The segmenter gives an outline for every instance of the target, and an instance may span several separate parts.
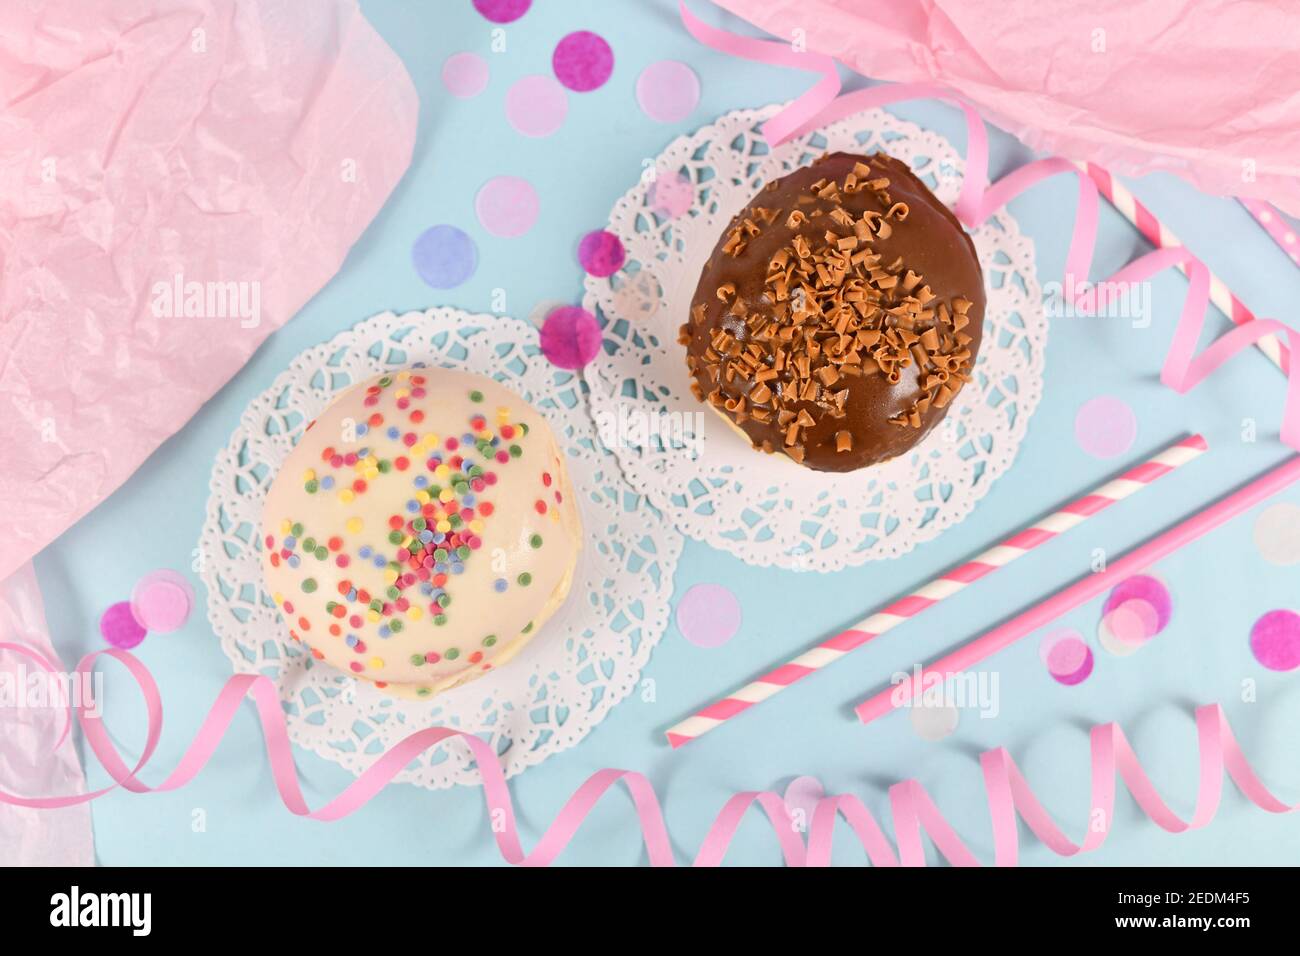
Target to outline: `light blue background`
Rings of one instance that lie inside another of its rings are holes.
[[[1283,798],[1300,796],[1294,729],[1300,716],[1296,675],[1266,672],[1248,653],[1248,628],[1266,610],[1300,604],[1296,571],[1264,564],[1252,544],[1253,515],[1236,521],[1156,567],[1174,594],[1174,618],[1168,630],[1133,657],[1118,659],[1095,647],[1099,600],[1060,621],[1087,634],[1097,656],[1094,676],[1074,689],[1053,682],[1039,661],[1037,634],[999,656],[1002,713],[989,721],[967,713],[955,734],[938,743],[922,741],[902,715],[862,728],[847,707],[894,672],[977,634],[1084,573],[1094,546],[1116,553],[1286,457],[1276,438],[1284,379],[1258,352],[1243,355],[1190,396],[1179,397],[1156,380],[1186,283],[1171,272],[1155,282],[1156,322],[1143,332],[1123,322],[1060,320],[1052,328],[1044,399],[1015,465],[963,524],[903,559],[824,576],[758,569],[689,541],[677,574],[676,595],[697,582],[723,583],[741,598],[745,623],[733,641],[719,650],[694,648],[671,626],[645,672],[656,683],[656,702],[626,701],[578,747],[532,769],[512,784],[527,847],[591,771],[611,765],[645,772],[656,785],[681,859],[689,859],[727,795],[742,789],[780,788],[795,775],[814,774],[830,789],[857,792],[890,829],[886,787],[909,776],[920,780],[977,855],[991,859],[990,829],[977,759],[983,749],[1005,744],[1061,824],[1080,839],[1087,821],[1087,726],[1120,720],[1160,789],[1186,818],[1192,812],[1196,770],[1192,706],[1222,700],[1252,762]],[[37,558],[56,646],[68,662],[99,646],[96,617],[154,567],[188,569],[203,517],[211,464],[245,407],[298,352],[377,312],[446,304],[488,312],[492,288],[505,288],[511,313],[526,317],[540,301],[580,299],[577,239],[605,222],[611,206],[669,140],[727,111],[791,98],[812,82],[809,76],[716,56],[686,35],[669,0],[539,0],[522,20],[506,27],[507,52],[490,53],[490,28],[466,0],[367,0],[363,10],[406,63],[421,98],[415,161],[388,203],[327,287],[120,490]],[[432,792],[394,785],[355,817],[333,825],[299,820],[281,808],[249,707],[200,777],[180,792],[149,796],[116,793],[93,804],[96,845],[101,863],[495,864],[499,859],[478,789]],[[669,752],[661,731],[700,704],[889,600],[1185,431],[1206,434],[1213,452],[1180,474],[797,688],[683,751]],[[1288,318],[1300,294],[1300,274],[1233,200],[1207,198],[1170,177],[1134,182],[1135,191],[1261,313]],[[1082,863],[1293,863],[1300,840],[1300,817],[1273,817],[1250,806],[1230,786],[1217,820],[1204,831],[1173,837],[1149,822],[1125,794],[1107,844]],[[174,765],[230,670],[207,623],[201,604],[183,632],[150,638],[137,650],[161,684],[167,708],[164,738],[146,779],[156,782]],[[548,72],[554,43],[576,28],[607,37],[617,57],[613,78],[597,92],[569,95],[570,112],[560,132],[541,140],[520,137],[504,121],[504,92],[521,75]],[[427,289],[410,266],[410,246],[422,229],[444,221],[468,230],[480,247],[479,271],[454,291]],[[1139,411],[1139,437],[1130,455],[1110,464],[1089,458],[1074,443],[1071,424],[1081,402],[1102,393],[1122,396]],[[1011,207],[1036,244],[1041,281],[1059,279],[1072,217],[1073,180],[1043,185]],[[632,88],[641,69],[662,57],[687,61],[701,77],[703,100],[681,124],[661,125],[639,113]],[[497,240],[476,223],[472,197],[488,176],[525,175],[542,195],[540,218],[526,237]],[[634,863],[644,859],[628,799],[616,792],[602,803],[561,859],[565,863]],[[446,95],[438,76],[447,55],[477,50],[492,64],[488,90],[468,102]],[[128,755],[138,753],[142,710],[122,670],[109,665],[108,720]],[[1105,207],[1094,278],[1108,274],[1146,248],[1132,228]],[[757,810],[741,828],[731,862],[777,863],[776,843]],[[297,751],[308,800],[319,806],[350,779],[333,764]],[[896,111],[965,145],[957,112],[937,103],[915,103]],[[1030,158],[1011,137],[994,132],[993,173],[999,176]],[[1024,830],[1026,863],[1059,862]],[[837,837],[837,861],[863,860],[846,829]],[[744,28],[699,0],[693,5],[715,24]],[[1241,441],[1242,419],[1259,421],[1260,441]],[[191,832],[193,809],[206,810],[207,832]],[[1258,702],[1240,701],[1246,679],[1257,681]]]

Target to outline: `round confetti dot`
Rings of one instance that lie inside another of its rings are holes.
[[[418,274],[429,286],[439,289],[448,289],[456,287],[468,279],[476,271],[478,258],[476,246],[473,241],[465,232],[451,225],[437,225],[427,230],[418,237],[412,248],[412,260]]]
[[[1156,614],[1156,624],[1152,636],[1164,630],[1170,619],[1172,612],[1172,601],[1167,588],[1159,579],[1149,575],[1134,575],[1120,582],[1111,592],[1103,606],[1103,616],[1108,615],[1121,605],[1134,600],[1142,601],[1151,606]]]
[[[1300,667],[1300,616],[1291,610],[1274,610],[1265,614],[1258,619],[1252,628],[1250,636],[1250,644],[1252,652],[1259,663],[1270,670],[1289,671]]]
[[[700,85],[696,73],[686,64],[672,60],[661,60],[646,67],[636,81],[636,98],[641,109],[650,119],[669,123],[684,120],[695,108],[700,98]]]
[[[927,703],[919,701],[909,707],[909,716],[914,731],[921,739],[929,741],[938,741],[950,735],[956,730],[959,720],[959,712],[954,705],[943,703]]]
[[[1110,459],[1123,454],[1129,450],[1136,439],[1137,429],[1136,417],[1131,407],[1121,399],[1111,396],[1100,396],[1086,402],[1080,407],[1075,420],[1075,435],[1077,443],[1084,452],[1099,459]]]
[[[510,87],[506,95],[506,119],[517,132],[530,137],[543,137],[551,135],[561,127],[567,114],[567,97],[563,87],[552,77],[541,75],[531,75],[522,78]]]
[[[449,57],[444,62],[441,74],[442,82],[449,93],[459,98],[471,98],[478,95],[486,88],[489,77],[489,69],[487,61],[479,55],[468,52],[460,52]]]
[[[1110,634],[1117,641],[1132,645],[1142,645],[1160,631],[1158,611],[1148,602],[1140,599],[1132,599],[1122,603],[1105,615],[1104,623]]]
[[[800,824],[804,833],[811,825],[812,819],[817,803],[824,795],[824,789],[817,778],[810,776],[801,776],[793,779],[787,786],[783,795],[783,800],[795,823]]]
[[[510,176],[499,176],[488,180],[480,189],[475,199],[475,209],[479,220],[488,232],[498,237],[511,238],[522,236],[535,224],[539,211],[539,199],[536,191],[530,182],[522,178]]]
[[[135,618],[129,602],[123,601],[110,606],[102,615],[99,624],[101,634],[110,645],[120,649],[130,649],[140,644],[147,634],[146,628]]]
[[[576,92],[587,92],[597,89],[607,81],[612,73],[614,61],[613,53],[607,42],[597,34],[587,31],[577,31],[566,36],[557,44],[552,57],[552,67],[556,77],[565,87]]]
[[[1091,650],[1078,632],[1073,630],[1064,630],[1054,632],[1046,636],[1040,646],[1040,656],[1050,675],[1061,684],[1071,686],[1079,684],[1091,674],[1094,664],[1094,658]]]
[[[1300,562],[1300,506],[1282,501],[1263,510],[1255,520],[1253,532],[1254,543],[1264,560],[1276,565],[1292,565]]]
[[[692,181],[686,176],[679,172],[669,174],[660,172],[647,189],[647,203],[655,214],[665,219],[674,219],[686,213],[694,203],[695,193]]]
[[[542,352],[557,367],[572,370],[583,368],[595,357],[600,347],[602,337],[599,326],[592,314],[586,310],[576,306],[564,306],[551,312],[547,317],[540,332],[539,341]]]
[[[607,277],[618,271],[626,260],[626,254],[623,244],[617,236],[607,231],[600,230],[587,233],[579,243],[578,258],[586,273],[596,277]]]
[[[529,10],[532,0],[473,0],[474,7],[484,18],[494,23],[503,24],[514,22],[520,18]]]
[[[741,609],[738,600],[730,590],[718,584],[697,584],[688,589],[683,595],[676,610],[676,623],[683,636],[691,643],[700,647],[712,648],[724,645],[737,633],[741,623]]]
[[[170,633],[182,627],[193,609],[194,593],[192,586],[179,574],[165,568],[144,576],[134,587],[131,596],[130,605],[134,617],[146,630],[158,633]]]

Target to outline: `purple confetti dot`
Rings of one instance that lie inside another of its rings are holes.
[[[452,55],[444,62],[441,75],[444,86],[451,94],[460,98],[471,98],[482,92],[488,83],[489,69],[487,61],[479,55],[469,52],[460,52]]]
[[[444,224],[431,227],[418,237],[412,248],[412,259],[417,272],[425,282],[433,288],[444,289],[454,288],[468,279],[476,270],[478,258],[477,249],[472,239],[463,231],[453,226]]]
[[[1080,448],[1088,454],[1100,459],[1114,458],[1128,451],[1136,440],[1137,422],[1133,409],[1123,400],[1113,396],[1100,396],[1086,402],[1080,407],[1075,420],[1075,437]]]
[[[139,645],[148,632],[135,617],[132,611],[130,602],[123,601],[110,606],[102,615],[99,624],[101,634],[109,644],[120,649],[129,649]]]
[[[567,114],[567,97],[563,87],[552,77],[540,75],[530,75],[520,79],[507,90],[505,105],[507,120],[517,132],[530,137],[543,137],[551,135],[561,127]]]
[[[683,636],[691,643],[701,647],[712,648],[721,646],[729,641],[738,631],[741,623],[741,607],[735,595],[726,587],[716,584],[697,584],[688,589],[683,595],[676,610],[676,623]]]
[[[473,0],[474,8],[486,19],[495,23],[502,24],[514,22],[523,16],[530,8],[532,0]]]
[[[1252,627],[1250,638],[1251,650],[1259,663],[1270,670],[1289,671],[1300,667],[1300,616],[1289,610],[1273,610],[1261,616]]]
[[[537,193],[531,183],[524,179],[510,176],[499,176],[488,180],[478,192],[475,202],[476,213],[484,228],[493,235],[508,238],[522,236],[535,224],[539,210],[539,201]]]
[[[577,31],[566,36],[557,44],[552,57],[552,65],[555,75],[564,86],[576,92],[587,92],[597,89],[607,81],[612,73],[614,60],[613,53],[607,42],[597,34],[587,31]]]
[[[1172,603],[1170,594],[1164,584],[1158,579],[1149,575],[1134,575],[1120,582],[1111,592],[1103,606],[1103,616],[1108,615],[1121,605],[1131,601],[1143,601],[1155,610],[1156,617],[1156,625],[1152,635],[1157,634],[1167,626],[1172,612]]]
[[[593,315],[582,307],[564,306],[553,310],[547,317],[542,327],[539,338],[542,353],[557,367],[572,370],[583,368],[594,358],[599,350],[602,337],[599,325]]]
[[[626,253],[623,245],[617,236],[607,231],[600,230],[587,233],[580,242],[578,252],[578,260],[588,274],[597,277],[607,277],[618,271],[626,260]]]
[[[696,73],[686,64],[672,60],[663,60],[652,64],[642,71],[636,82],[636,96],[638,104],[648,117],[659,122],[671,123],[683,120],[695,109],[700,97],[700,85]]]

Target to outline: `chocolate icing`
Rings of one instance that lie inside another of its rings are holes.
[[[768,185],[732,221],[703,268],[682,337],[696,395],[733,421],[759,449],[782,452],[814,470],[842,472],[889,460],[913,448],[943,417],[974,363],[980,343],[985,301],[982,273],[971,240],[955,217],[903,163],[879,153],[868,157],[835,152]]]

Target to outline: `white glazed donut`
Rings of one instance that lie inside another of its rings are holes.
[[[350,388],[312,422],[274,480],[266,498],[262,522],[266,582],[293,638],[306,643],[315,658],[402,696],[425,697],[473,679],[513,658],[565,599],[581,544],[581,527],[564,464],[550,428],[540,414],[508,389],[488,378],[449,370],[413,368],[381,376]]]

